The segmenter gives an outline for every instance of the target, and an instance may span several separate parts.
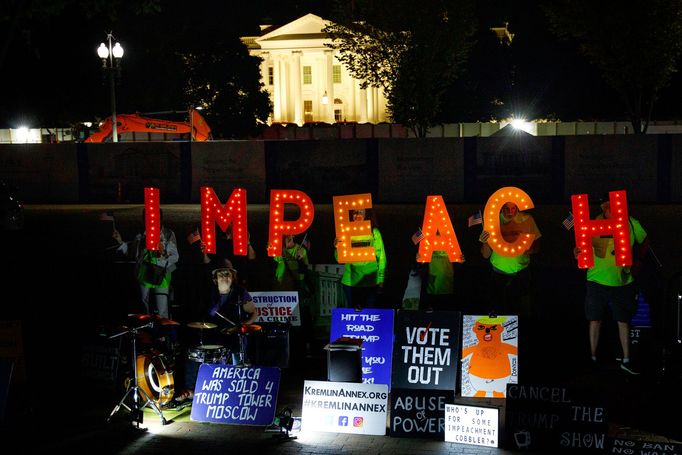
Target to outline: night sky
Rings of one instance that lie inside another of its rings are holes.
[[[161,1],[162,12],[144,16],[137,15],[134,8],[145,1],[81,1],[77,0],[20,2],[13,0],[0,7],[0,76],[3,89],[0,101],[0,128],[16,127],[22,124],[33,126],[68,126],[75,121],[92,121],[108,116],[109,98],[96,48],[110,29],[125,48],[121,80],[117,90],[118,113],[182,110],[181,83],[175,52],[180,49],[208,49],[226,39],[258,33],[258,23],[284,23],[310,12],[328,17],[331,1],[312,0],[290,1],[258,0],[241,3],[220,1],[195,2]],[[617,97],[602,81],[597,71],[578,54],[573,43],[559,41],[549,32],[546,19],[535,1],[509,2],[495,0],[479,3],[479,31],[509,22],[509,28],[515,35],[512,46],[500,61],[487,51],[493,33],[481,32],[477,35],[478,45],[473,48],[466,74],[445,100],[445,122],[488,120],[493,111],[483,102],[488,86],[505,84],[509,87],[504,102],[507,107],[528,118],[552,118],[564,120],[626,120],[627,116]],[[655,120],[673,120],[679,116],[680,76],[676,75],[669,87],[662,92],[653,114]],[[57,13],[41,11],[33,17],[20,19],[13,29],[10,14],[17,3],[66,5]],[[115,18],[108,18],[112,3],[117,8]]]

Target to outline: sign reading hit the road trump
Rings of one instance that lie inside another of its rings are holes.
[[[385,384],[390,386],[391,374],[391,365],[393,330],[393,310],[381,309],[364,309],[360,311],[350,308],[337,308],[332,310],[330,334],[330,341],[336,340],[343,337],[362,339],[362,383]]]
[[[302,431],[315,431],[375,435],[385,435],[388,399],[388,387],[384,384],[370,384],[339,382],[311,381],[306,380],[304,384],[302,414]]]
[[[219,364],[201,364],[199,370],[192,404],[191,419],[197,421],[219,423],[263,426],[270,425],[274,418],[281,371],[277,368],[259,367],[245,368]]]
[[[299,296],[297,291],[282,291],[278,292],[249,292],[257,309],[258,319],[254,322],[261,323],[269,323],[273,322],[282,323],[289,323],[293,326],[300,326],[301,324],[299,301]]]
[[[488,408],[469,406],[454,404],[445,404],[445,441],[458,443],[492,447],[498,447],[499,411],[497,408]]]
[[[398,310],[395,321],[395,341],[393,352],[392,388],[411,388],[456,390],[459,339],[460,333],[460,313],[453,311],[435,311],[431,312],[407,310]]]

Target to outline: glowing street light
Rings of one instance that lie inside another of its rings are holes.
[[[110,96],[112,113],[111,117],[112,125],[112,132],[113,142],[118,142],[116,111],[116,101],[115,90],[116,78],[120,77],[120,61],[124,54],[124,48],[116,41],[112,48],[113,35],[110,31],[107,35],[108,45],[102,42],[96,51],[102,62],[102,69],[108,74],[110,89]]]

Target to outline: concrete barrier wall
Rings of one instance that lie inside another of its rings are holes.
[[[227,200],[233,189],[239,187],[247,189],[248,202],[263,202],[267,197],[265,189],[265,161],[264,142],[260,141],[218,141],[220,142],[192,143],[191,154],[191,201],[200,201],[199,191],[202,186],[212,187],[218,196],[223,200]]]
[[[76,202],[79,198],[79,168],[76,143],[51,145],[43,144],[0,145],[0,178],[17,187],[19,191],[18,197],[23,201],[30,202]]]
[[[495,190],[503,186],[517,186],[529,193],[536,203],[566,203],[576,192],[597,196],[610,190],[626,189],[630,201],[640,203],[673,203],[682,201],[682,135],[626,135],[540,136],[520,134],[508,136],[410,139],[393,138],[242,141],[121,143],[93,144],[42,144],[0,145],[0,177],[19,188],[19,198],[28,203],[142,202],[144,186],[160,187],[164,203],[198,202],[200,186],[212,186],[223,200],[236,187],[247,188],[249,203],[268,203],[270,188],[293,188],[303,190],[319,203],[330,203],[333,195],[371,192],[378,203],[421,202],[428,194],[440,194],[452,203],[482,203]]]

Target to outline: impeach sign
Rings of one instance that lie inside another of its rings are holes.
[[[220,364],[201,364],[198,374],[192,406],[191,419],[197,421],[232,424],[259,425],[265,426],[271,424],[274,418],[281,371],[277,368],[260,367],[244,368]]]
[[[254,322],[261,323],[289,323],[293,326],[300,326],[301,323],[298,292],[294,291],[284,291],[280,292],[249,292],[257,309],[258,319]]]

